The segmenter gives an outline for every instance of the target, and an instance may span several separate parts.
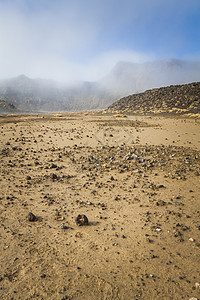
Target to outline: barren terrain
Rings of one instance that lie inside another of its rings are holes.
[[[0,257],[0,299],[96,299],[136,299],[200,299],[200,151],[200,120],[171,117],[145,117],[129,116],[125,118],[99,113],[64,113],[62,114],[0,116],[0,169],[0,236],[1,240]],[[89,220],[89,225],[77,226],[76,217],[80,214],[84,214]],[[29,212],[35,216],[31,220]]]

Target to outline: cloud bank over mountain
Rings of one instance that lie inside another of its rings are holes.
[[[171,85],[188,83],[200,81],[200,62],[192,62],[177,60],[162,60],[152,62],[139,64],[128,62],[118,62],[112,70],[102,79],[94,82],[84,81],[80,81],[75,84],[69,85],[65,85],[61,83],[50,80],[38,79],[32,79],[24,75],[19,76],[14,78],[0,81],[0,99],[12,104],[22,111],[36,112],[41,111],[70,111],[96,109],[101,109],[106,108],[120,98],[132,94],[144,91],[148,89]]]
[[[56,1],[48,0],[0,0],[0,78],[11,78],[23,73],[32,78],[47,78],[65,82],[77,80],[84,80],[95,81],[105,76],[118,61],[127,61],[139,63],[171,57],[181,59],[200,60],[200,15],[200,4],[198,0],[187,1],[173,0],[166,1],[130,0],[108,1],[86,0],[68,1],[60,0]]]

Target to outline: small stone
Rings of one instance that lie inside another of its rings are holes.
[[[53,163],[52,163],[50,167],[51,168],[57,168],[57,165]]]
[[[194,239],[193,238],[189,238],[189,241],[194,242]]]
[[[29,212],[28,217],[27,215],[28,221],[32,222],[37,221],[37,217],[31,212]]]
[[[27,180],[31,180],[31,177],[29,176],[26,177]]]
[[[147,238],[147,240],[149,243],[153,243],[155,241],[151,240],[153,239]]]
[[[55,173],[51,173],[53,174],[50,174],[50,178],[53,179],[53,180],[58,178],[56,174]]]
[[[86,225],[88,225],[88,219],[85,215],[81,215],[79,214],[76,218],[75,220],[77,225],[81,226]]]
[[[196,282],[195,284],[195,288],[198,289],[200,289],[200,282]]]
[[[176,201],[172,201],[172,204],[176,206],[178,205],[183,206],[185,205],[181,202]]]
[[[164,188],[166,187],[162,184],[161,184],[157,187],[160,188]]]
[[[61,229],[68,229],[68,228],[63,222],[61,225]]]
[[[156,228],[156,231],[160,232],[161,230],[161,228]]]

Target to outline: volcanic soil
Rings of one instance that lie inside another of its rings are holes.
[[[59,114],[14,115],[0,116],[0,172],[0,236],[1,240],[0,257],[0,299],[96,299],[174,299],[200,299],[200,127],[200,120],[171,117],[139,117],[130,115],[126,118],[100,113],[65,113]],[[86,215],[82,219],[89,222],[77,223],[77,215]]]

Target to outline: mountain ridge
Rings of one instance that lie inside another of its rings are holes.
[[[118,62],[110,72],[100,80],[92,82],[88,81],[82,81],[74,83],[70,85],[57,82],[52,80],[35,78],[35,79],[30,78],[23,74],[10,79],[0,80],[0,97],[12,104],[22,111],[36,112],[45,111],[66,111],[81,110],[102,109],[106,108],[119,99],[126,96],[153,88],[158,88],[164,86],[179,84],[185,84],[200,81],[200,62],[191,62],[173,59],[169,59],[139,64],[135,63],[122,61]]]

